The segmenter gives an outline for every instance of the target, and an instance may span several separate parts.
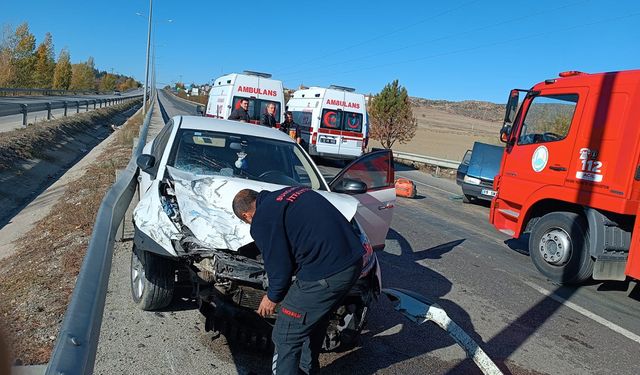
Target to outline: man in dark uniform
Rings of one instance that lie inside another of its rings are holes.
[[[299,125],[294,122],[292,112],[288,111],[285,114],[285,121],[281,124],[280,129],[282,131],[293,139],[299,144],[301,143],[301,139]]]
[[[266,126],[271,128],[275,128],[276,126],[276,122],[275,113],[276,107],[274,103],[268,103],[266,107],[266,112],[262,114],[261,118],[260,125]]]
[[[249,101],[246,99],[241,99],[240,102],[240,107],[236,109],[234,109],[228,118],[228,120],[232,120],[245,122],[249,122],[250,118],[248,113]]]
[[[362,258],[365,252],[360,241],[351,224],[334,206],[321,195],[306,187],[289,187],[273,192],[263,191],[259,193],[249,189],[241,190],[233,199],[233,210],[238,217],[251,225],[251,235],[262,254],[269,283],[269,288],[256,313],[264,317],[275,313],[276,305],[280,304],[272,336],[275,347],[272,371],[279,374],[315,373],[319,367],[318,357],[329,320],[329,314],[340,302],[358,280],[362,267]]]

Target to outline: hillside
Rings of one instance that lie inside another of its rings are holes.
[[[468,101],[456,102],[418,98],[411,98],[414,116],[417,120],[418,126],[414,139],[406,144],[395,144],[392,149],[397,150],[453,160],[461,160],[466,150],[471,148],[474,141],[479,141],[494,144],[499,144],[499,133],[504,115],[504,104],[498,104],[480,101]],[[372,142],[372,147],[379,147],[378,142]]]

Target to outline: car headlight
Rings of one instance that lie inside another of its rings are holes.
[[[475,185],[479,185],[481,183],[480,179],[468,176],[469,175],[465,175],[464,180],[464,182]]]

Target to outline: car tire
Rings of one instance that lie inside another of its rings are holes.
[[[175,284],[176,262],[149,252],[138,249],[134,246],[131,256],[130,275],[130,283],[133,301],[140,309],[147,311],[160,309],[169,305],[172,300],[175,288]]]
[[[529,240],[529,250],[530,256],[536,268],[551,281],[560,284],[579,284],[591,278],[593,272],[594,262],[589,253],[589,242],[588,225],[584,217],[572,212],[555,212],[544,215],[536,222],[532,230]]]
[[[463,198],[462,199],[463,203],[471,203],[473,202],[475,198],[472,196],[467,194],[463,194]]]

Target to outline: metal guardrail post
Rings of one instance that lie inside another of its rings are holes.
[[[96,100],[94,100],[96,99],[92,100],[93,104],[93,108],[95,111],[96,107]]]
[[[68,102],[66,101],[63,102],[64,113],[64,117],[68,116],[67,115],[68,106]]]
[[[85,112],[88,112],[89,110],[89,101],[87,100],[85,100]]]
[[[80,109],[80,101],[76,101],[75,104],[76,102],[76,113],[79,113]]]
[[[27,116],[28,112],[27,105],[25,104],[20,104],[23,117],[22,125],[25,126],[27,126]]]
[[[51,102],[47,102],[46,104],[47,108],[47,120],[51,120],[52,103]]]

